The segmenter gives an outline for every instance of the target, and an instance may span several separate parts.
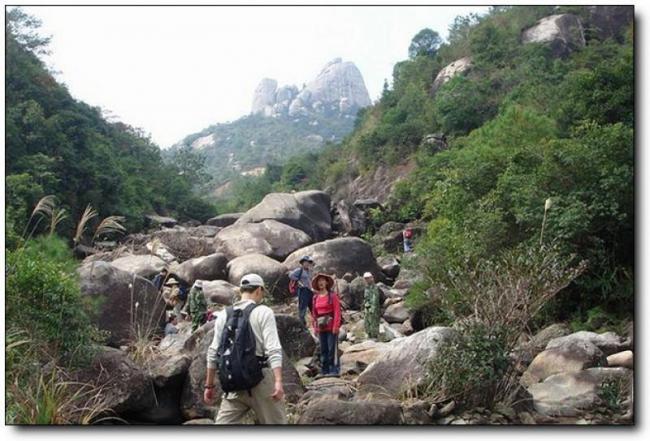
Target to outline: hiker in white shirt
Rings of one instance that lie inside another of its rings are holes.
[[[263,377],[261,381],[249,390],[233,391],[224,394],[216,420],[216,424],[241,424],[249,409],[253,409],[260,424],[286,424],[287,420],[284,402],[284,392],[282,380],[282,349],[279,338],[274,313],[270,308],[260,304],[266,291],[262,278],[256,274],[248,274],[241,279],[240,288],[242,299],[233,305],[233,310],[244,310],[252,304],[258,304],[250,313],[249,322],[255,341],[255,353],[263,366],[262,371]],[[208,405],[214,402],[214,391],[218,360],[218,352],[227,319],[227,309],[223,309],[217,316],[214,328],[214,337],[207,354],[207,371],[204,395],[204,400]]]

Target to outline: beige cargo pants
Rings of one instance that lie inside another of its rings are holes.
[[[228,393],[221,403],[216,419],[215,424],[242,424],[244,416],[251,408],[255,412],[256,420],[261,424],[287,424],[287,420],[284,400],[276,401],[271,398],[274,390],[274,376],[271,368],[265,368],[263,371],[264,376],[262,381],[250,391],[232,392]]]

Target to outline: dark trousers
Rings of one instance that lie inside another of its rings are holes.
[[[340,361],[337,353],[338,349],[337,344],[338,336],[331,332],[319,332],[320,350],[320,356],[322,368],[322,374],[326,375],[329,374],[334,374],[338,375],[340,371]]]
[[[310,289],[303,287],[299,287],[298,294],[299,318],[303,325],[306,325],[306,321],[305,316],[308,308],[311,314],[312,308],[312,303],[313,293]]]

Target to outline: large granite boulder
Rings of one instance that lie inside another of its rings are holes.
[[[386,347],[388,343],[382,343],[371,340],[367,340],[361,343],[352,345],[342,351],[343,353],[340,359],[341,363],[341,374],[358,374],[365,370],[370,364],[379,358]]]
[[[255,273],[261,276],[273,300],[278,301],[282,301],[289,296],[288,288],[289,280],[287,267],[281,263],[269,257],[259,254],[249,254],[231,260],[228,265],[230,283],[238,286],[243,276],[250,273]]]
[[[401,403],[396,400],[376,400],[354,401],[330,400],[313,400],[309,404],[298,420],[298,424],[306,425],[394,425],[402,423],[402,414]]]
[[[545,349],[551,349],[558,348],[562,349],[572,347],[574,344],[583,345],[593,344],[603,352],[605,356],[626,350],[631,348],[630,341],[623,338],[612,332],[607,332],[600,334],[588,331],[581,331],[562,337],[555,338],[549,341]]]
[[[260,81],[254,92],[254,95],[252,107],[252,113],[256,114],[260,113],[265,116],[271,116],[276,94],[277,82],[275,79],[265,78]]]
[[[214,336],[214,322],[210,322],[211,326],[205,325],[201,328],[193,335],[193,339],[188,341],[186,345],[187,353],[191,358],[189,369],[183,387],[180,402],[180,408],[183,415],[184,419],[188,420],[202,418],[215,418],[221,399],[222,393],[218,379],[215,382],[215,403],[212,405],[205,404],[203,400],[204,387],[206,375],[207,363],[207,350],[211,343]]]
[[[118,269],[123,271],[137,274],[139,276],[146,278],[151,278],[157,274],[166,266],[166,261],[155,255],[130,255],[121,257],[112,261],[111,264]]]
[[[72,372],[71,377],[68,381],[72,380],[71,387],[86,383],[101,388],[103,401],[106,408],[115,412],[119,417],[147,409],[155,405],[155,397],[151,379],[144,369],[136,364],[124,351],[109,347],[100,347],[88,366]]]
[[[514,351],[519,360],[519,362],[526,366],[530,364],[535,357],[545,349],[548,344],[552,339],[562,337],[570,334],[571,332],[570,328],[565,324],[561,323],[557,323],[548,326],[537,333],[529,340],[518,345]]]
[[[155,240],[146,243],[145,247],[149,253],[158,257],[167,263],[171,263],[177,260],[175,256],[163,245],[157,240]]]
[[[627,382],[627,388],[631,387],[633,375],[631,369],[619,368],[592,368],[577,372],[568,372],[554,375],[546,378],[544,382],[534,384],[527,389],[532,394],[534,409],[541,414],[549,416],[576,416],[597,406],[600,402],[599,393],[603,384],[608,381],[614,381]]]
[[[223,227],[219,227],[210,225],[200,225],[195,227],[187,228],[187,232],[191,235],[197,237],[202,237],[211,238],[215,236]]]
[[[224,280],[216,280],[212,281],[203,281],[203,292],[207,302],[209,304],[231,305],[235,300],[238,295],[239,291],[238,287]]]
[[[336,231],[344,233],[348,235],[359,236],[365,232],[367,227],[367,221],[365,213],[360,209],[354,206],[349,205],[345,200],[337,202],[332,212],[332,228]]]
[[[304,191],[296,193],[275,193],[267,194],[259,204],[249,210],[236,221],[235,225],[250,223],[258,223],[268,219],[274,220],[298,229],[306,233],[315,241],[321,241],[327,239],[331,233],[330,196],[326,193],[321,191]]]
[[[553,56],[558,57],[565,57],[575,50],[585,46],[584,30],[580,18],[572,14],[560,14],[542,18],[533,26],[523,31],[522,38],[522,43],[542,43],[550,46]]]
[[[169,227],[169,228],[173,227],[178,223],[176,219],[169,217],[162,216],[154,214],[144,215],[145,222],[145,226],[150,227]]]
[[[228,259],[223,253],[214,253],[209,255],[188,260],[178,265],[170,267],[170,271],[189,285],[193,285],[196,280],[214,280],[227,278],[227,269]]]
[[[453,78],[458,75],[466,73],[472,66],[472,58],[468,56],[457,60],[449,64],[440,70],[433,83],[431,89],[431,94],[435,94],[440,87]]]
[[[384,281],[386,278],[377,263],[371,247],[367,242],[359,238],[353,237],[344,237],[321,242],[299,249],[288,256],[284,263],[289,268],[294,268],[298,266],[300,258],[305,255],[311,256],[315,263],[315,271],[330,274],[334,274],[341,279],[345,273],[350,272],[357,275],[363,275],[364,272],[368,271],[372,273],[377,281]]]
[[[629,369],[633,369],[634,365],[634,359],[632,350],[628,350],[619,353],[613,354],[607,357],[607,365],[610,367],[624,367]]]
[[[297,317],[287,314],[275,314],[275,317],[279,335],[282,346],[290,359],[297,359],[312,356],[316,347],[316,341]]]
[[[205,223],[210,226],[221,227],[226,227],[231,225],[235,223],[244,213],[227,213],[229,214],[224,214],[211,218]]]
[[[442,327],[430,327],[404,338],[399,338],[389,342],[379,358],[369,365],[358,378],[360,391],[391,397],[397,397],[411,389],[423,384],[428,366],[438,354],[441,347],[457,335],[457,332],[450,328]]]
[[[98,261],[84,265],[79,268],[81,294],[97,307],[91,316],[95,324],[101,329],[109,332],[108,344],[116,347],[127,344],[138,337],[149,336],[161,330],[161,326],[164,322],[164,302],[153,284],[149,281],[132,273],[121,270],[107,262]]]
[[[308,92],[310,103],[316,103],[320,102],[326,104],[336,105],[337,109],[342,98],[347,98],[347,105],[352,109],[356,109],[370,105],[371,103],[363,78],[359,70],[353,62],[344,61],[340,58],[336,58],[328,63],[327,63],[315,79],[307,84],[305,89],[299,96],[305,96]]]
[[[364,300],[364,296],[366,284],[363,278],[360,276],[353,279],[349,284],[346,290],[341,289],[341,298],[342,302],[346,305],[347,309],[358,311],[363,310]]]
[[[602,351],[594,345],[588,342],[579,343],[574,341],[561,347],[557,347],[545,350],[537,355],[521,378],[521,383],[526,386],[537,383],[551,376],[559,373],[574,372],[578,372],[591,367],[606,365],[606,358]]]
[[[405,305],[403,301],[389,305],[384,312],[383,317],[388,323],[402,323],[409,319],[410,313],[409,309]]]
[[[389,278],[394,279],[398,277],[400,270],[400,263],[395,256],[391,255],[386,255],[388,256],[383,256],[377,259],[378,264],[382,270]]]
[[[200,237],[195,236],[186,228],[179,227],[171,229],[165,229],[151,233],[151,238],[160,242],[173,255],[177,257],[179,261],[183,261],[194,258],[206,256],[214,253],[215,251],[212,238],[202,236]]]
[[[284,260],[290,253],[311,243],[311,237],[304,232],[298,229],[274,220],[265,220],[259,223],[237,224],[225,228],[218,233],[215,238],[215,248],[221,251],[230,259],[248,254],[262,254],[278,260]]]

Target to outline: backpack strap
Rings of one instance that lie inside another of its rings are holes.
[[[248,305],[243,309],[242,318],[248,320],[252,312],[258,305],[257,303],[253,302],[253,303]]]
[[[298,277],[297,284],[300,284],[301,283],[301,279],[304,269],[302,266],[301,267]]]

